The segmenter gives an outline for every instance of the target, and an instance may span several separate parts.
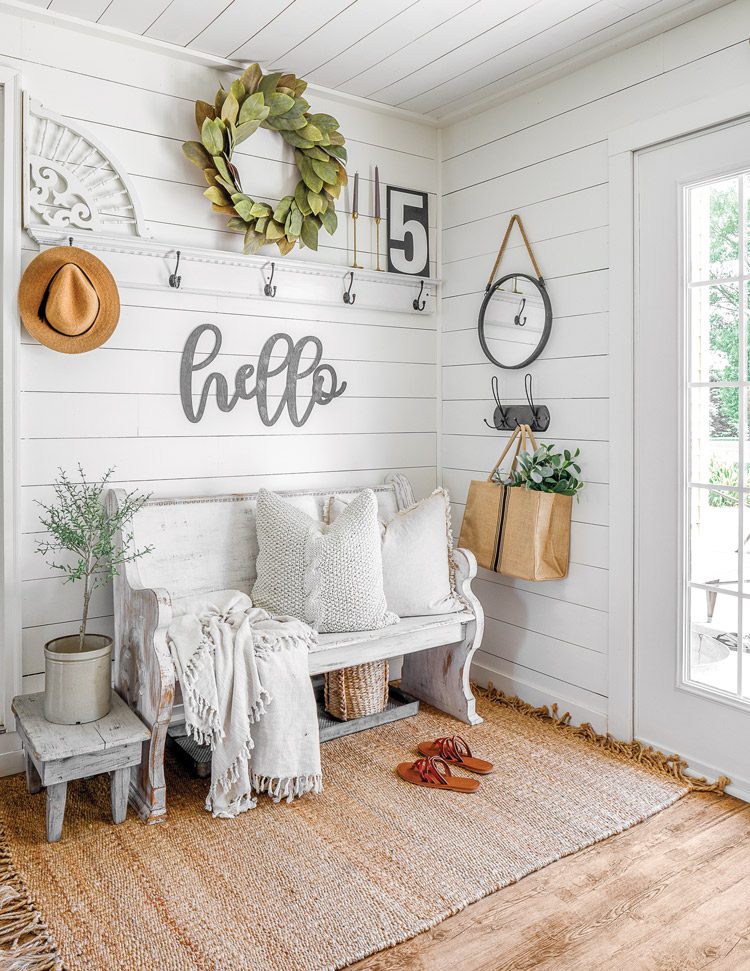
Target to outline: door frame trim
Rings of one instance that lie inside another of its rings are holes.
[[[610,484],[610,531],[608,715],[608,730],[618,738],[632,739],[634,730],[635,598],[637,561],[635,519],[635,407],[634,343],[636,328],[636,212],[635,157],[637,152],[750,115],[750,84],[744,84],[719,95],[706,98],[654,116],[610,133],[608,138],[610,235],[609,240],[609,326],[610,438],[609,478]]]

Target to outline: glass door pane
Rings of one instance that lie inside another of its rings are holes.
[[[690,628],[689,679],[693,683],[733,694],[737,692],[737,639],[739,598],[725,593],[719,588],[700,589],[692,587],[690,602]]]
[[[739,236],[739,178],[735,177],[693,187],[690,191],[690,223],[691,229],[689,263],[691,281],[697,281],[738,276]]]
[[[749,365],[746,326],[750,296],[748,269],[747,228],[750,217],[746,202],[750,174],[743,174],[687,188],[685,194],[686,251],[685,256],[686,412],[686,526],[685,655],[682,666],[683,676],[692,687],[733,697],[737,702],[750,697],[750,663],[744,664],[743,642],[750,644],[750,534],[750,502],[748,392]]]

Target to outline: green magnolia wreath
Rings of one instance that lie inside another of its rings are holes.
[[[244,253],[255,253],[262,246],[275,243],[284,256],[297,244],[317,251],[320,226],[330,234],[336,232],[337,220],[334,203],[348,179],[344,165],[347,155],[338,121],[329,114],[309,114],[309,103],[302,96],[308,84],[291,73],[263,74],[258,64],[251,64],[226,92],[222,85],[216,95],[214,105],[198,100],[195,106],[195,117],[201,140],[185,142],[182,147],[187,158],[202,170],[209,187],[204,193],[215,211],[229,215],[228,228],[244,233]],[[261,126],[278,132],[294,150],[296,164],[301,177],[293,194],[283,197],[275,207],[252,198],[243,192],[238,169],[231,163],[234,149]]]

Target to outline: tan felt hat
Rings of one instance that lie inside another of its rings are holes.
[[[119,320],[120,304],[116,283],[110,271],[99,259],[89,252],[72,246],[61,246],[40,253],[25,270],[19,286],[19,310],[27,331],[44,345],[64,353],[79,353],[89,351],[103,344],[112,334]]]

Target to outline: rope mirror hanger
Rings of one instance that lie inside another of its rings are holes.
[[[552,310],[549,296],[519,215],[515,214],[510,219],[487,284],[484,298],[478,315],[478,337],[483,353],[496,366],[505,369],[519,369],[527,366],[539,357],[549,338],[552,322]],[[525,247],[537,276],[519,272],[507,274],[494,281],[512,229],[517,222]],[[512,289],[502,289],[512,281]]]

